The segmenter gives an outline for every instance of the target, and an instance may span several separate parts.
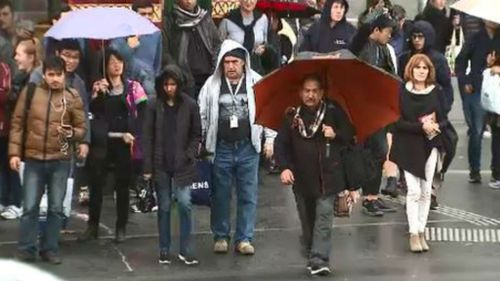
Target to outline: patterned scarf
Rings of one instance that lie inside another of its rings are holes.
[[[179,27],[188,28],[198,25],[205,16],[207,13],[207,11],[197,6],[193,12],[188,11],[183,9],[176,4],[174,6],[174,13],[176,17],[176,23]]]
[[[293,127],[297,128],[302,137],[309,139],[313,138],[320,127],[323,121],[325,115],[326,109],[326,104],[322,101],[316,113],[316,117],[314,122],[307,128],[306,127],[304,122],[300,114],[302,107],[298,107],[295,113],[293,121]]]

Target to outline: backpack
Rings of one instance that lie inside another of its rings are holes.
[[[37,85],[31,82],[27,84],[27,92],[24,107],[22,123],[23,132],[21,146],[21,159],[24,159],[25,150],[25,146],[27,137],[27,132],[28,116],[31,106],[33,98]]]

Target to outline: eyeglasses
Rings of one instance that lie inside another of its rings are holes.
[[[416,40],[420,39],[424,39],[426,37],[422,34],[412,34],[411,37],[412,39]]]
[[[80,60],[80,56],[78,55],[71,55],[67,53],[63,52],[59,55],[65,59],[74,61],[78,61]]]

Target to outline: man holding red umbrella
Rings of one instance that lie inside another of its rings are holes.
[[[299,92],[301,103],[300,107],[289,109],[278,134],[276,142],[276,155],[279,166],[282,167],[281,182],[286,185],[292,184],[302,229],[302,242],[308,257],[307,268],[312,275],[326,275],[330,273],[329,260],[331,245],[331,228],[334,211],[334,202],[336,194],[345,190],[347,185],[345,179],[341,155],[341,151],[349,144],[354,134],[353,128],[346,114],[339,104],[323,98],[324,88],[321,77],[316,74],[305,76],[302,82],[302,88]],[[350,196],[355,200],[358,196],[357,191],[350,191]]]

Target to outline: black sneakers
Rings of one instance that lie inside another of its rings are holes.
[[[384,211],[380,210],[376,203],[376,200],[372,200],[370,201],[365,199],[362,204],[363,209],[363,213],[369,216],[378,217],[380,217],[384,215]]]
[[[308,269],[311,275],[316,276],[326,276],[330,274],[331,272],[331,270],[328,265],[324,264],[326,265],[308,265],[307,269]]]
[[[160,254],[158,262],[161,264],[171,264],[172,260],[172,259],[168,252],[166,252],[162,251],[161,253],[160,251]]]
[[[430,211],[431,210],[438,210],[436,209],[440,206],[439,205],[437,201],[437,197],[435,195],[431,195]]]
[[[375,200],[374,202],[378,209],[385,213],[392,213],[397,212],[397,209],[388,205],[386,202],[379,198],[380,199]]]
[[[185,256],[181,254],[179,254],[178,257],[178,259],[184,263],[186,265],[191,266],[198,265],[199,263],[199,262],[195,257],[189,256]]]
[[[469,183],[477,184],[481,183],[481,176],[479,171],[470,171],[469,178]]]
[[[56,253],[49,251],[45,251],[47,252],[40,252],[40,256],[42,260],[43,261],[51,264],[58,265],[62,263],[62,259]]]

